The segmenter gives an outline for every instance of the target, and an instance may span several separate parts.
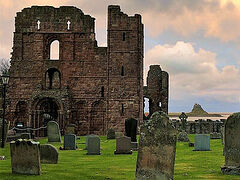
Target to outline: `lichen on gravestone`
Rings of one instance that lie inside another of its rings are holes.
[[[145,121],[141,127],[140,134],[140,138],[138,154],[137,161],[136,176],[136,180],[151,179],[162,179],[166,180],[173,179],[174,170],[175,154],[176,150],[177,130],[173,126],[172,122],[170,121],[168,116],[164,112],[160,111],[153,113],[149,121]]]

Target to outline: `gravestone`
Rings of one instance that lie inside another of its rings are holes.
[[[5,121],[4,134],[4,138],[5,142],[3,143],[6,143],[7,138],[7,134],[10,124],[10,122]],[[0,146],[2,143],[2,120],[4,119],[0,118]]]
[[[114,154],[132,154],[131,145],[131,139],[130,137],[122,136],[124,137],[120,137],[116,139],[116,151],[115,149]]]
[[[12,141],[10,144],[11,157],[12,173],[22,174],[35,175],[40,175],[41,173],[40,154],[39,142],[35,142],[30,140],[24,140],[20,139],[16,141]]]
[[[177,130],[174,128],[172,123],[166,113],[159,111],[161,112],[155,112],[148,121],[145,121],[141,127],[140,133],[140,137],[138,153],[137,161],[136,174],[136,180],[154,179],[165,180],[173,179],[176,147],[177,135]]]
[[[202,134],[199,134],[195,135],[194,150],[195,151],[210,151],[210,137],[208,135]]]
[[[178,141],[183,142],[189,142],[188,134],[184,131],[180,132],[179,133],[177,139]]]
[[[87,155],[100,155],[100,140],[99,136],[95,135],[94,136],[90,136],[88,137],[87,146]]]
[[[49,121],[47,124],[47,130],[48,138],[48,142],[61,142],[61,136],[58,123],[54,121]]]
[[[72,134],[67,134],[69,135],[65,135],[64,138],[64,150],[76,150],[76,135]]]
[[[86,142],[85,143],[86,147],[85,145],[85,150],[87,150],[88,145],[88,141],[89,137],[97,137],[97,135],[91,134],[86,136]]]
[[[179,117],[181,121],[181,126],[182,130],[186,131],[186,127],[187,121],[188,116],[183,112],[182,113]]]
[[[224,147],[225,163],[223,167],[221,167],[221,170],[223,174],[229,174],[236,175],[240,175],[240,113],[235,113],[228,117],[228,118],[226,122],[225,121],[224,134]]]
[[[107,132],[107,139],[115,139],[116,138],[115,134],[115,130],[113,129],[109,129]]]
[[[222,136],[221,133],[213,132],[214,133],[210,133],[210,139],[221,139]]]
[[[58,150],[53,145],[49,144],[43,144],[45,145],[40,145],[40,159],[41,163],[50,164],[57,164],[58,162]]]
[[[136,136],[137,132],[137,127],[138,121],[136,119],[132,118],[129,118],[125,120],[125,134],[127,137],[131,137],[131,141],[133,142],[137,142]]]

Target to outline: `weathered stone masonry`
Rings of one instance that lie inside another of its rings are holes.
[[[150,68],[148,72],[147,81],[147,86],[144,86],[144,91],[143,95],[144,97],[149,99],[149,115],[145,118],[150,118],[150,117],[154,112],[158,111],[162,111],[168,114],[168,107],[169,87],[169,76],[167,72],[162,70],[160,66],[161,65],[150,65]]]
[[[120,11],[120,6],[108,6],[108,28],[107,47],[98,47],[95,38],[95,19],[88,15],[84,15],[82,11],[76,7],[66,6],[56,8],[48,6],[33,6],[30,8],[26,8],[17,13],[15,20],[15,27],[12,58],[11,59],[10,78],[7,95],[8,99],[7,110],[7,119],[11,121],[13,126],[15,122],[24,122],[25,126],[40,127],[47,123],[43,118],[44,113],[50,114],[52,118],[59,122],[60,128],[64,129],[67,124],[76,124],[75,131],[77,135],[82,135],[90,133],[102,134],[106,133],[107,129],[112,128],[118,131],[124,131],[124,120],[129,117],[132,117],[142,121],[143,113],[143,26],[140,15],[129,16]],[[59,60],[54,60],[50,59],[51,42],[59,40]],[[41,132],[37,135],[44,135]]]

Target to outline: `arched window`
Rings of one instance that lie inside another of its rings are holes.
[[[46,88],[49,89],[59,89],[61,85],[61,75],[59,71],[60,70],[58,70],[55,68],[51,68],[46,72],[45,77]]]
[[[59,41],[57,40],[55,40],[51,43],[50,48],[50,60],[59,60]]]
[[[149,98],[144,97],[144,112],[145,116],[148,116],[149,112]]]

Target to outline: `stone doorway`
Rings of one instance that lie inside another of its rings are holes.
[[[40,100],[37,103],[33,112],[33,118],[32,116],[33,122],[32,120],[34,129],[35,128],[46,127],[48,122],[50,121],[54,121],[58,122],[61,131],[62,129],[63,131],[63,113],[61,109],[61,107],[57,100],[53,98],[44,98]],[[47,135],[47,130],[46,128],[42,128],[39,130],[35,131],[35,136],[40,137],[48,136]]]

